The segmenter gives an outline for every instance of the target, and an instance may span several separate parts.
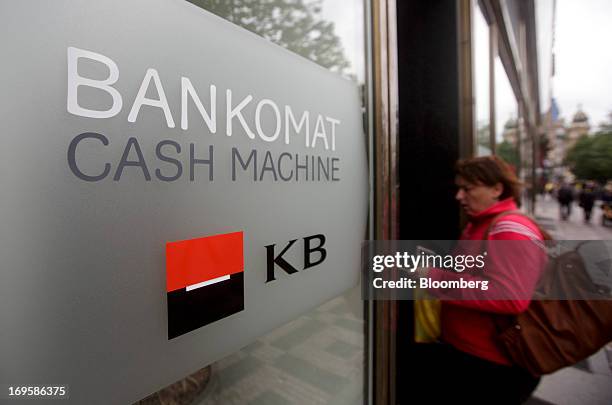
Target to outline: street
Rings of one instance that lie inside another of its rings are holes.
[[[612,404],[612,345],[608,346],[585,361],[552,374],[544,376],[533,396],[526,404],[532,405],[545,404],[572,405],[587,405]],[[539,196],[536,206],[536,218],[541,226],[547,230],[556,240],[612,240],[612,227],[602,227],[600,223],[601,211],[597,202],[589,225],[584,223],[582,209],[574,202],[571,217],[566,221],[560,221],[557,201],[550,199],[546,199]]]
[[[596,203],[590,223],[586,224],[583,221],[583,212],[576,202],[573,203],[571,217],[566,221],[561,221],[559,217],[559,212],[558,203],[553,199],[548,199],[538,196],[538,200],[536,204],[536,218],[543,227],[550,232],[555,239],[562,240],[612,240],[612,227],[605,227],[601,226],[601,209],[599,208],[600,202]]]

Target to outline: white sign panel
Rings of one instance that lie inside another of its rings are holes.
[[[3,1],[0,6],[1,81],[0,216],[0,312],[2,323],[0,342],[1,383],[15,385],[66,385],[71,403],[126,403],[135,401],[248,344],[256,338],[358,284],[360,247],[365,231],[367,195],[367,167],[358,86],[317,65],[182,0],[114,1]]]

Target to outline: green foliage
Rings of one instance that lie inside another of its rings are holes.
[[[497,145],[496,151],[498,155],[508,163],[512,165],[516,168],[520,168],[520,162],[519,151],[515,145],[507,141],[504,141]]]
[[[571,169],[576,177],[582,179],[589,179],[596,180],[602,183],[612,178],[612,132],[604,132],[591,136],[584,136],[579,139],[571,150],[567,154],[565,162]]]
[[[612,112],[611,110],[608,114],[608,120],[600,124],[600,128],[601,132],[612,132]]]
[[[350,65],[345,56],[340,39],[334,32],[334,23],[323,20],[321,16],[321,1],[291,0],[188,0],[191,2],[235,24],[243,27],[259,35],[323,66],[338,73],[343,73]]]

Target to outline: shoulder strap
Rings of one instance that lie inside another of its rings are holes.
[[[518,210],[513,210],[509,211],[505,211],[498,214],[492,219],[483,237],[483,240],[487,240],[490,232],[496,224],[499,219],[505,216],[510,215],[516,215],[521,216],[528,219],[535,225],[542,235],[544,240],[553,240],[552,236],[547,232],[543,229],[540,226],[534,219],[529,216]]]

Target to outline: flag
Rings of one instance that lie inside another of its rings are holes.
[[[167,304],[168,314],[168,339],[174,338],[244,310],[244,288],[243,231],[166,243]]]
[[[559,116],[559,110],[558,105],[555,98],[553,97],[551,101],[551,118],[552,122],[556,122],[558,120]]]

